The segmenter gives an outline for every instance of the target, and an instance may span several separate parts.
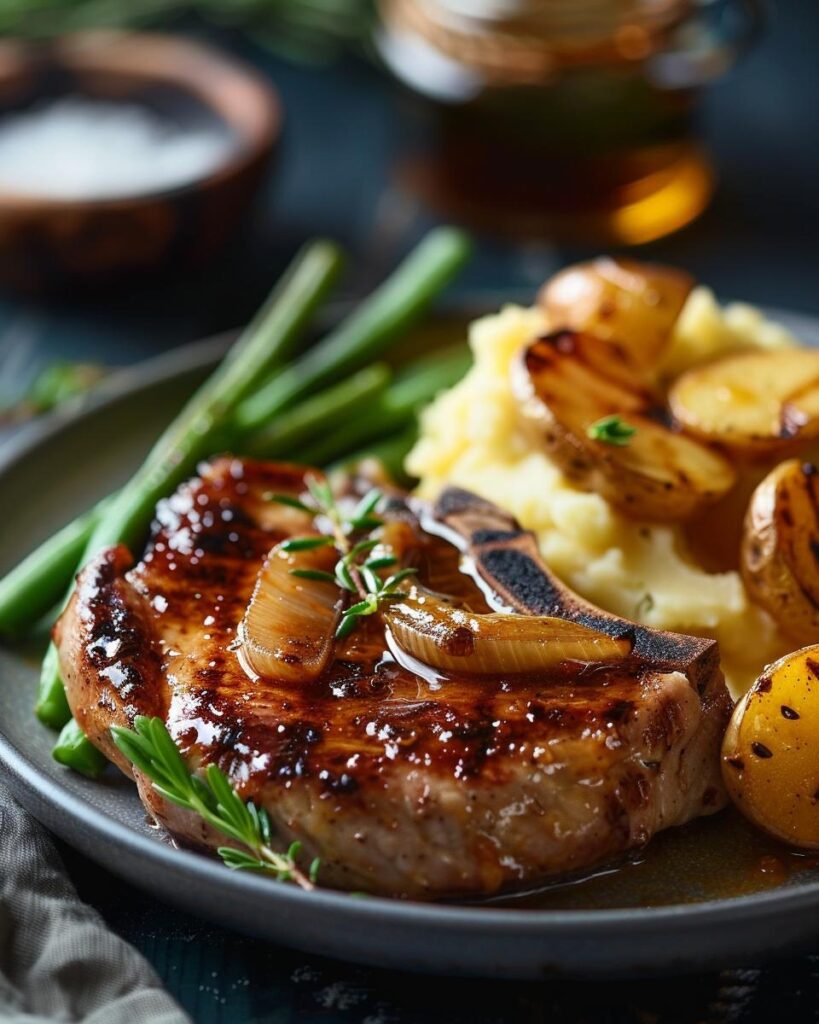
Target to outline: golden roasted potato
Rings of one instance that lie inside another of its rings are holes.
[[[733,468],[722,456],[703,445],[668,428],[646,392],[626,388],[604,377],[578,353],[576,332],[562,331],[536,341],[526,349],[513,371],[513,386],[523,419],[545,443],[549,454],[577,486],[599,493],[619,509],[635,518],[656,521],[684,520],[726,493],[736,480]]]
[[[669,267],[623,259],[600,258],[566,268],[546,283],[539,294],[539,303],[546,311],[554,328],[566,327],[583,333],[584,355],[601,371],[621,382],[630,383],[636,378],[647,379],[666,351],[673,327],[694,284],[693,280],[687,273]]]
[[[819,470],[812,464],[793,459],[780,464],[762,482],[753,493],[746,515],[741,552],[741,570],[749,597],[768,611],[786,634],[799,643],[819,642]]]
[[[719,444],[740,455],[759,456],[795,454],[809,441],[819,436],[819,350],[795,348],[734,354],[683,374],[672,386],[669,396],[670,407],[677,422],[689,433],[706,441]]]
[[[724,738],[722,750],[722,771],[727,790],[737,807],[755,824],[775,837],[800,848],[819,849],[819,669],[819,644],[789,654],[767,668],[735,709]]]

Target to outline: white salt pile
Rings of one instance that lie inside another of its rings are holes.
[[[229,133],[218,125],[199,127],[179,125],[147,107],[130,102],[102,101],[76,95],[53,100],[31,109],[0,118],[0,191],[54,198],[81,199],[110,198],[146,194],[182,186],[209,174],[222,162],[232,143]]]

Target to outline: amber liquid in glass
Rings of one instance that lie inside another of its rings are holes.
[[[387,56],[396,75],[413,85],[425,123],[425,144],[416,148],[401,167],[402,182],[443,215],[505,234],[533,238],[554,235],[585,240],[634,244],[655,239],[687,224],[705,208],[713,190],[713,174],[692,130],[696,90],[661,86],[653,82],[639,47],[634,54],[553,67],[541,80],[514,82],[515,56],[511,54],[509,68],[484,74],[469,96],[440,98],[446,87],[438,88],[435,60],[418,75],[418,53],[411,43],[402,49],[400,31],[395,32]],[[449,40],[445,61],[450,70],[459,68],[457,44]],[[464,79],[478,79],[473,68],[464,67]]]

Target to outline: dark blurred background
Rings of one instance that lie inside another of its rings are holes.
[[[186,275],[168,272],[146,283],[133,278],[114,290],[107,286],[44,300],[7,292],[0,297],[0,354],[24,343],[31,375],[46,352],[55,357],[122,364],[243,322],[254,310],[298,244],[317,233],[336,237],[354,253],[345,287],[351,295],[366,290],[442,213],[407,183],[406,155],[426,151],[432,136],[428,104],[384,71],[367,45],[297,46],[298,61],[281,50],[293,51],[290,34],[276,27],[276,46],[237,26],[217,27],[197,14],[158,23],[206,39],[255,66],[276,85],[285,109],[285,125],[277,158],[243,227],[213,264]],[[819,311],[815,241],[819,218],[819,116],[817,112],[819,13],[815,4],[785,0],[766,7],[762,33],[738,63],[702,90],[695,115],[698,130],[716,170],[716,191],[706,211],[688,227],[636,249],[637,254],[686,266],[722,296],[804,311]],[[566,240],[542,230],[533,237],[515,237],[484,223],[476,228],[477,256],[458,284],[460,294],[480,292],[531,294],[549,272],[567,261],[617,247],[609,238]]]

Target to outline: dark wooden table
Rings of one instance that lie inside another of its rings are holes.
[[[0,397],[18,394],[39,367],[58,357],[124,364],[245,321],[299,242],[315,234],[330,234],[350,246],[356,258],[348,289],[364,291],[434,219],[394,182],[394,164],[413,126],[403,97],[371,68],[351,60],[327,69],[293,67],[236,39],[223,40],[263,67],[279,85],[289,117],[281,160],[247,229],[216,267],[199,277],[45,305],[0,297]],[[166,907],[66,850],[68,867],[83,896],[102,911],[114,929],[145,952],[169,988],[200,1024],[297,1021],[336,1024],[459,1024],[463,1022],[583,1022],[627,1024],[717,1022],[748,1024],[783,1017],[802,1022],[819,1017],[819,956],[795,955],[778,963],[680,980],[601,984],[435,981],[341,965],[253,942]],[[819,106],[819,6],[797,0],[783,0],[764,40],[738,68],[709,92],[703,113],[703,130],[719,168],[721,187],[710,209],[694,226],[642,250],[651,257],[685,265],[724,296],[819,314]],[[480,237],[477,258],[459,286],[462,293],[533,290],[554,267],[587,254],[585,249],[541,242],[521,245]]]

